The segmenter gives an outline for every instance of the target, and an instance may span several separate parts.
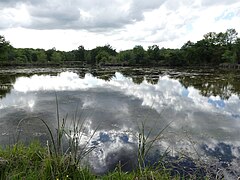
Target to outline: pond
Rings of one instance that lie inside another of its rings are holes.
[[[158,155],[166,153],[170,157],[179,157],[179,154],[183,154],[199,161],[208,162],[207,164],[215,165],[219,168],[231,169],[230,175],[235,175],[240,172],[240,92],[240,74],[236,72],[231,72],[215,69],[185,69],[149,68],[103,68],[99,69],[75,68],[35,68],[33,69],[0,69],[0,142],[2,146],[14,143],[18,141],[28,142],[34,139],[39,139],[44,145],[49,139],[48,131],[40,119],[44,120],[54,132],[57,127],[57,116],[66,120],[66,127],[71,129],[75,120],[79,120],[83,125],[81,136],[80,145],[88,144],[89,148],[94,147],[93,151],[88,155],[87,162],[95,173],[102,174],[114,169],[119,163],[124,164],[125,170],[131,170],[137,163],[137,150],[139,139],[139,133],[143,134],[151,139],[158,138],[151,150],[148,160],[151,162],[156,161]]]

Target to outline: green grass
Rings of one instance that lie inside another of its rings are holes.
[[[116,168],[112,171],[104,175],[97,175],[90,171],[88,167],[82,164],[76,162],[73,158],[71,154],[62,154],[54,155],[49,152],[49,147],[41,145],[39,142],[33,142],[29,145],[17,144],[10,146],[4,149],[2,147],[0,150],[0,179],[40,179],[61,179],[65,180],[72,179],[83,179],[90,180],[101,179],[106,180],[110,179],[112,180],[116,179],[125,180],[155,180],[181,179],[185,179],[179,174],[172,175],[173,169],[169,168],[165,168],[159,164],[158,166],[145,165],[144,167],[138,167],[130,172],[126,172],[122,171],[121,164],[119,163]],[[186,179],[197,179],[197,175],[194,175],[186,177]],[[204,179],[208,179],[207,177]]]
[[[5,149],[0,149],[0,157],[5,160],[0,166],[0,178],[3,179],[95,179],[96,176],[94,175],[85,167],[76,166],[72,161],[69,155],[53,156],[49,154],[47,147],[42,147],[39,142],[34,142],[27,146],[20,144],[15,144],[17,145],[10,146]]]
[[[3,179],[65,179],[63,180],[72,179],[111,179],[174,179],[180,179],[178,176],[174,177],[170,176],[169,172],[161,171],[155,169],[147,168],[141,171],[137,170],[130,172],[123,172],[120,166],[116,168],[113,172],[109,172],[107,175],[99,176],[95,175],[86,167],[77,166],[77,164],[72,161],[70,155],[53,156],[49,154],[47,147],[44,147],[37,142],[32,142],[29,146],[18,144],[8,147],[4,149],[0,149],[0,157],[5,160],[5,164],[2,163],[0,166],[0,178]]]

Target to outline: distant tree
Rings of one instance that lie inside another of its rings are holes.
[[[140,45],[138,45],[134,47],[133,50],[133,59],[136,64],[145,64],[144,60],[145,58],[145,52],[144,48]]]
[[[226,36],[226,41],[227,45],[231,45],[230,46],[234,43],[235,43],[238,38],[237,36],[238,34],[236,30],[234,29],[227,29],[226,34],[225,32]]]
[[[8,58],[9,52],[11,48],[10,44],[9,42],[5,40],[5,37],[0,35],[0,61],[6,61],[10,58]]]
[[[197,41],[197,42],[194,47],[195,47],[195,53],[196,51],[195,56],[196,54],[195,59],[195,63],[199,65],[206,65],[206,64],[211,62],[211,56],[212,58],[211,53],[212,53],[211,49],[211,45],[212,45],[208,40],[204,39],[203,39],[199,41]]]
[[[101,47],[97,47],[93,49],[89,52],[87,59],[87,62],[92,65],[96,65],[96,57],[100,51],[101,49]]]
[[[217,34],[216,41],[216,45],[221,46],[226,46],[227,42],[226,44],[226,33],[221,32]]]
[[[88,63],[94,65],[95,65],[99,62],[96,62],[100,59],[97,60],[96,58],[101,53],[104,51],[104,52],[108,53],[108,55],[112,56],[116,56],[117,54],[116,50],[114,49],[109,45],[104,45],[106,46],[99,46],[91,50],[90,53],[87,58],[86,57]]]
[[[225,33],[221,32],[217,34],[218,33],[212,32],[210,32],[204,35],[204,39],[209,43],[213,45],[228,46],[235,42],[237,40],[237,36],[238,34],[235,29],[227,29]]]
[[[73,49],[73,51],[65,52],[63,52],[64,60],[65,61],[74,61],[76,57],[76,55],[74,51]]]
[[[193,42],[189,41],[185,43],[181,48],[181,50],[183,54],[182,53],[183,57],[183,58],[186,64],[188,65],[192,64],[196,55],[196,50],[194,46],[195,44]]]
[[[29,62],[30,64],[33,60],[32,61],[33,56],[32,58],[33,54],[33,49],[26,48],[22,49],[24,50],[24,55],[26,56],[28,64]]]
[[[147,58],[149,59],[150,63],[154,63],[154,64],[159,61],[160,58],[159,49],[160,51],[159,46],[155,45],[151,45],[153,46],[149,46],[147,52]]]
[[[24,49],[14,49],[14,61],[18,63],[27,63],[28,62],[28,58],[26,54],[26,50]]]
[[[48,50],[45,52],[47,56],[47,61],[51,61],[52,54],[56,51],[56,49],[54,46],[53,48]]]
[[[37,56],[35,57],[37,62],[42,63],[46,63],[47,61],[47,56],[44,50],[42,49],[37,49],[35,55]]]
[[[218,34],[214,32],[210,32],[204,35],[204,40],[210,44],[216,45],[217,43],[218,45],[219,34]]]
[[[240,38],[238,38],[235,42],[234,46],[234,50],[236,55],[235,58],[236,56],[236,61],[239,65],[240,63]]]
[[[61,52],[55,51],[54,51],[51,56],[51,62],[58,63],[60,63],[63,59],[62,54],[61,56]]]
[[[92,59],[92,54],[90,50],[87,50],[85,53],[85,60],[87,64],[93,64]]]
[[[104,64],[109,62],[110,58],[110,54],[107,52],[103,50],[99,52],[98,53],[96,57],[96,63],[99,64]]]
[[[162,48],[160,51],[163,57],[160,59],[162,59],[161,63],[162,65],[177,66],[181,66],[186,65],[183,55],[183,51],[178,49],[168,49]]]
[[[100,48],[103,50],[108,53],[108,54],[112,56],[116,56],[117,54],[116,49],[112,49],[114,48],[110,45],[108,44]]]
[[[235,53],[234,52],[229,50],[224,50],[226,51],[222,54],[222,58],[223,62],[231,63],[235,63],[236,61]]]
[[[85,61],[85,50],[84,46],[80,45],[82,46],[79,46],[76,52],[76,56],[75,56],[77,61]]]
[[[172,66],[195,65],[217,65],[224,62],[231,63],[240,63],[240,40],[237,35],[238,35],[235,29],[227,29],[226,32],[210,32],[204,35],[202,39],[194,43],[190,41],[186,42],[180,49],[161,48],[160,50],[158,45],[153,45],[148,47],[147,51],[144,50],[143,46],[139,45],[135,46],[133,49],[117,52],[111,45],[107,44],[103,46],[99,46],[91,50],[85,50],[84,46],[80,45],[77,49],[67,52],[57,51],[55,47],[46,51],[43,49],[31,49],[27,48],[23,49],[17,48],[13,48],[8,41],[5,40],[4,36],[0,36],[0,62],[22,63],[38,63],[55,62],[59,63],[65,61],[79,61],[84,64],[96,65],[106,63],[122,63],[132,65],[167,65]]]
[[[186,42],[186,43],[180,48],[184,50],[190,48],[191,48],[196,44],[194,43],[189,40],[189,41]]]
[[[131,63],[130,64],[132,63],[130,62],[133,58],[132,57],[133,55],[132,50],[124,50],[126,51],[121,51],[119,52],[117,57],[118,61],[119,62],[127,64]]]

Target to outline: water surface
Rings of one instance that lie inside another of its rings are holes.
[[[96,147],[87,160],[95,173],[103,173],[114,168],[121,161],[127,170],[134,167],[136,163],[136,151],[138,140],[138,134],[143,123],[147,132],[151,131],[150,138],[154,138],[161,130],[165,129],[155,147],[153,152],[164,153],[167,149],[171,151],[171,156],[179,155],[179,151],[195,158],[201,157],[202,161],[217,162],[225,166],[231,165],[232,169],[239,173],[240,133],[240,102],[239,98],[240,90],[240,77],[237,72],[226,72],[211,69],[199,70],[164,69],[157,68],[147,69],[137,69],[125,68],[120,69],[108,68],[104,69],[4,69],[0,70],[0,130],[1,134],[0,141],[2,145],[10,144],[20,139],[27,142],[35,137],[45,144],[49,134],[39,119],[44,119],[53,130],[57,127],[56,118],[56,94],[61,119],[67,117],[67,127],[71,128],[72,122],[76,115],[85,123],[81,143],[84,144],[92,136],[90,146]]]

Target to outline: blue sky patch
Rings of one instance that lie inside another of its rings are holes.
[[[189,93],[188,89],[184,88],[184,90],[182,92],[182,96],[184,97],[188,97]]]
[[[217,108],[224,108],[225,107],[225,103],[224,100],[215,100],[209,99],[208,102],[209,103],[216,107]]]

